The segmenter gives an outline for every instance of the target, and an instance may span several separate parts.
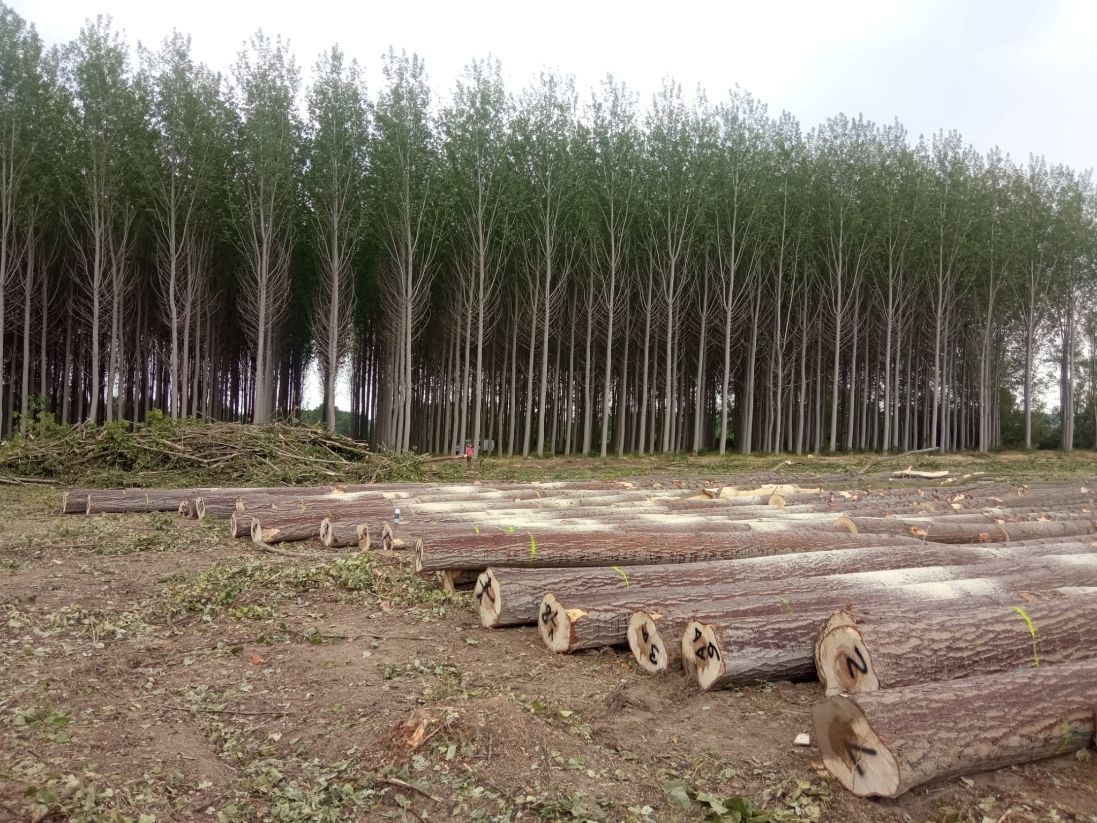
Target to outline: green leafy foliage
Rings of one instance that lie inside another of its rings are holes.
[[[170,606],[176,612],[198,614],[208,621],[223,615],[238,619],[266,619],[274,614],[271,604],[304,591],[326,589],[352,599],[372,595],[376,589],[372,557],[364,553],[309,565],[291,566],[259,561],[234,565],[216,565],[194,578],[168,586],[164,594]]]
[[[779,798],[783,808],[768,810],[743,797],[726,797],[696,789],[680,779],[669,779],[662,783],[663,792],[669,805],[680,811],[696,815],[695,819],[713,823],[791,823],[795,821],[818,821],[821,814],[818,790],[808,781],[800,781],[790,793]]]

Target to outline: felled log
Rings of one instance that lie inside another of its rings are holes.
[[[87,510],[87,497],[91,490],[83,489],[73,489],[62,492],[61,509],[61,514],[85,514]]]
[[[716,511],[734,515],[738,511],[745,509],[772,508],[779,508],[778,502],[773,501],[774,496],[770,494],[747,496],[735,498],[725,498],[693,497],[664,499],[659,501],[662,506],[671,511],[699,510]]]
[[[252,522],[253,519],[251,515],[235,512],[229,517],[229,533],[231,537],[237,539],[251,536]]]
[[[278,487],[256,488],[249,487],[221,488],[144,489],[78,489],[65,492],[62,499],[62,513],[116,513],[150,511],[175,511],[180,500],[186,497],[204,496],[228,497],[233,500],[241,496],[261,497],[310,496],[321,494],[379,490],[385,487],[362,484],[338,486]]]
[[[252,516],[251,521],[250,535],[253,543],[266,545],[283,542],[296,542],[320,538],[320,526],[323,516],[313,512],[305,512],[298,516],[283,515],[277,519],[273,518],[260,519],[260,517]]]
[[[153,489],[128,489],[124,490],[95,490],[87,493],[85,512],[89,514],[112,513],[169,512],[177,512],[181,501],[196,494],[196,490],[188,489],[157,490]]]
[[[1097,588],[1062,588],[1023,592],[1019,595],[1011,588],[1004,590],[985,586],[985,580],[977,579],[911,584],[870,591],[850,590],[839,587],[826,591],[776,597],[756,596],[720,597],[669,607],[650,604],[633,612],[629,619],[627,633],[628,645],[636,661],[644,671],[656,675],[685,662],[692,674],[693,641],[700,638],[686,635],[686,627],[692,620],[701,624],[729,620],[791,614],[810,615],[818,637],[826,631],[818,626],[833,627],[850,624],[857,609],[888,610],[909,608],[913,601],[923,609],[969,609],[983,605],[1017,602],[1040,602],[1072,595],[1097,595]],[[817,650],[811,659],[818,660]]]
[[[1020,668],[1055,664],[1097,655],[1097,595],[1072,597],[1056,602],[975,607],[954,606],[929,610],[914,608],[881,608],[879,612],[854,609],[851,624],[829,629],[815,644],[816,671],[828,695],[899,687],[922,682],[939,681]]]
[[[923,538],[928,541],[950,543],[1004,542],[1016,540],[1051,537],[1072,537],[1097,532],[1097,520],[1093,519],[1061,521],[1025,522],[1006,524],[989,520],[985,523],[956,522],[941,518],[926,522],[896,518],[861,518],[855,517],[850,519],[858,534],[904,534]]]
[[[597,532],[572,532],[531,530],[525,533],[495,533],[452,537],[423,542],[422,554],[416,556],[416,571],[433,571],[462,569],[479,570],[492,566],[535,568],[651,565],[753,557],[864,546],[871,541],[846,534],[829,534],[803,530],[774,533],[733,533],[701,532],[691,533],[645,532],[637,530]]]
[[[570,652],[596,647],[629,644],[639,659],[652,660],[656,671],[678,655],[673,647],[690,619],[740,617],[751,612],[741,612],[737,600],[743,600],[742,584],[802,577],[826,577],[827,587],[840,593],[860,591],[844,583],[846,573],[902,568],[894,564],[897,555],[908,564],[906,568],[927,565],[965,565],[1062,552],[1063,544],[1046,544],[1019,548],[931,547],[923,553],[898,552],[894,549],[852,549],[814,554],[763,558],[754,563],[743,562],[735,586],[706,583],[688,586],[674,584],[656,588],[635,588],[593,593],[582,589],[550,592],[542,599],[538,612],[538,628],[544,644],[554,652]],[[651,613],[674,616],[668,625],[668,636],[676,640],[653,651],[655,628]],[[1089,552],[1086,544],[1073,544],[1067,551]],[[634,616],[641,609],[651,622]],[[818,631],[819,617],[807,631]],[[810,659],[803,660],[807,671],[812,671]]]
[[[914,470],[911,466],[906,469],[893,471],[891,476],[897,478],[937,479],[947,478],[950,474],[949,470],[930,471]]]
[[[821,489],[817,487],[810,488],[792,484],[778,484],[774,483],[752,488],[741,489],[735,486],[724,486],[719,491],[719,496],[733,500],[739,498],[748,497],[767,496],[775,494],[788,495],[807,493],[821,493]]]
[[[261,542],[266,543],[289,542],[320,538],[320,523],[327,517],[369,525],[386,516],[391,508],[390,504],[352,501],[342,501],[332,498],[305,504],[296,502],[292,509],[247,508],[243,511],[236,511],[230,518],[230,531],[234,537],[249,534],[254,538],[256,534],[255,523],[259,522],[266,537]],[[250,521],[251,526],[245,534],[241,529]]]
[[[826,767],[848,790],[859,796],[897,797],[912,788],[930,781],[1062,755],[1093,744],[1097,698],[1097,659],[1089,658],[1055,665],[864,693],[852,697],[833,696],[813,707],[814,732]]]
[[[355,546],[361,551],[368,551],[371,545],[370,536],[368,524],[329,518],[324,518],[320,525],[320,541],[326,548],[339,548],[351,546]]]
[[[797,623],[798,614],[789,616],[777,633],[766,627],[764,618],[749,620],[720,620],[688,623],[682,637],[683,665],[694,672],[699,685],[706,689],[722,688],[769,680],[791,680],[810,679],[815,676],[815,639],[826,616],[815,613],[808,622]],[[1044,557],[998,563],[959,567],[973,575],[983,575],[982,580],[941,577],[937,581],[922,580],[926,583],[948,582],[946,586],[926,585],[919,590],[912,586],[901,595],[914,605],[921,598],[921,608],[932,609],[939,592],[954,592],[957,588],[990,598],[997,591],[1003,599],[1014,599],[1023,591],[1034,588],[1051,589],[1063,586],[1097,586],[1097,558],[1089,555],[1051,555]],[[867,600],[876,589],[868,588],[859,593],[854,582],[845,593],[853,603]],[[886,591],[894,595],[905,586],[889,586]],[[959,581],[965,585],[955,586],[952,581]]]
[[[1093,551],[1088,542],[1078,541],[1067,543],[1052,542],[1011,546],[947,547],[908,547],[892,544],[845,549],[693,563],[640,566],[595,567],[579,569],[524,569],[493,567],[480,575],[474,592],[481,623],[486,627],[537,623],[542,598],[550,591],[569,608],[607,603],[616,596],[647,589],[681,589],[695,586],[709,592],[707,599],[744,595],[740,588],[744,584],[791,580],[792,590],[776,594],[800,594],[806,584],[809,591],[821,584],[805,582],[817,577],[843,575],[841,579],[855,585],[888,585],[971,576],[948,567],[989,563],[1045,554],[1085,554]],[[631,607],[623,600],[620,607],[634,609],[646,607],[644,602]],[[1009,566],[999,565],[1002,574],[1010,572]],[[903,572],[923,566],[920,571]],[[773,593],[771,584],[764,593]]]

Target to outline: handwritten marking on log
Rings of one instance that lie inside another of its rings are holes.
[[[858,775],[863,776],[865,772],[861,764],[861,757],[858,755],[875,756],[879,753],[875,748],[849,743],[847,746],[847,753]]]
[[[847,670],[851,679],[856,680],[857,676],[856,672],[860,672],[861,676],[867,674],[868,670],[868,665],[860,648],[856,646],[854,650],[858,659],[856,661],[851,657],[847,656],[846,661]]]

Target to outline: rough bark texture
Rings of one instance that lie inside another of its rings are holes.
[[[815,675],[812,653],[812,641],[824,616],[820,611],[728,619],[724,618],[707,624],[693,619],[686,624],[681,641],[685,668],[693,673],[701,689],[710,690],[777,680],[795,681],[813,679]]]
[[[701,615],[728,617],[728,607],[734,608],[736,616],[750,615],[726,598],[724,586],[702,583],[694,586],[672,585],[660,588],[635,588],[597,593],[583,591],[555,592],[543,598],[538,611],[538,627],[544,642],[554,651],[569,651],[629,643],[636,653],[636,641],[628,632],[637,609],[682,616],[669,631],[668,639],[680,637],[688,620]],[[899,568],[890,564],[897,549],[852,549],[804,556],[783,556],[765,559],[781,562],[751,564],[737,582],[780,580],[788,578],[831,575],[838,592],[843,592],[840,574]],[[1065,548],[1060,544],[1017,549],[997,547],[931,547],[922,555],[903,552],[903,557],[909,564],[930,563],[940,559],[942,565],[961,565],[1057,552]],[[649,660],[652,656],[651,641],[641,639],[640,645],[646,647],[638,654]],[[827,616],[825,606],[811,630],[818,631],[818,622]],[[1085,544],[1076,544],[1066,550],[1089,551]],[[668,656],[667,649],[654,654]],[[669,651],[669,657],[676,657],[675,651]],[[813,665],[809,659],[806,664],[810,670]]]
[[[177,512],[182,500],[196,495],[197,491],[192,489],[172,490],[154,490],[129,489],[125,490],[94,490],[87,494],[85,510],[87,514],[112,513],[161,512]]]
[[[1010,573],[1015,558],[1049,554],[1052,550],[1064,555],[1094,553],[1087,542],[1068,543],[1010,547],[977,546],[991,551],[970,552],[971,547],[943,549],[890,547],[862,548],[692,563],[625,567],[594,567],[587,569],[534,569],[490,568],[480,576],[474,593],[482,624],[487,627],[535,623],[542,597],[551,592],[571,608],[580,606],[572,600],[577,596],[590,606],[599,595],[609,598],[638,589],[709,587],[708,600],[750,594],[743,587],[756,586],[762,594],[784,596],[804,594],[838,582],[848,587],[872,587]],[[989,572],[960,571],[969,565],[987,568]],[[823,583],[817,578],[829,575],[836,577]],[[942,561],[926,567],[932,559]],[[1090,559],[1097,566],[1097,555]],[[644,608],[643,603],[631,608]]]
[[[259,544],[270,544],[284,542],[293,542],[320,538],[320,527],[325,515],[314,512],[305,512],[296,515],[282,514],[277,516],[255,515],[251,516],[251,525],[250,534],[253,542]]]
[[[304,498],[330,494],[360,493],[364,492],[379,494],[388,490],[398,491],[400,487],[363,484],[337,486],[256,487],[148,490],[144,489],[75,489],[64,492],[62,498],[62,513],[88,513],[88,497],[93,497],[93,512],[174,511],[176,506],[167,509],[159,508],[137,508],[146,495],[151,501],[145,505],[162,505],[161,500],[174,498],[177,506],[179,500],[200,495],[208,499],[227,499],[234,503],[237,498]],[[116,509],[108,508],[116,505],[125,507]]]
[[[337,520],[330,518],[325,518],[321,521],[320,530],[320,538],[323,545],[328,548],[339,548],[351,546],[355,546],[361,551],[367,551],[371,545],[369,528],[367,524],[359,523],[357,521]]]
[[[456,536],[423,541],[423,554],[416,558],[416,571],[456,569],[478,570],[490,567],[552,568],[693,563],[703,561],[748,558],[799,552],[817,552],[875,544],[874,539],[846,534],[829,534],[803,530],[774,533],[648,532],[637,530],[578,532],[531,530],[524,532]],[[921,551],[916,541],[908,544],[909,551]],[[902,542],[894,548],[901,551]]]
[[[1097,687],[1097,658],[1061,664],[859,694],[855,697],[834,696],[813,708],[815,735],[826,766],[853,794],[894,798],[925,782],[1069,753],[1093,744]]]
[[[1018,598],[1015,604],[972,607],[929,609],[908,606],[855,613],[852,624],[831,629],[816,642],[816,668],[828,694],[861,692],[957,678],[1027,667],[1037,667],[1097,656],[1097,595],[1080,595],[1053,602],[1030,603]]]
[[[1062,521],[1024,522],[1006,524],[995,522],[988,517],[986,523],[956,522],[946,517],[938,518],[929,521],[905,520],[898,518],[871,518],[855,517],[851,520],[859,534],[903,534],[921,537],[931,542],[952,543],[1000,542],[1050,537],[1070,537],[1097,533],[1097,520],[1085,519]]]
[[[796,623],[799,613],[790,614],[778,633],[773,633],[762,623],[750,627],[758,634],[743,633],[745,621],[733,619],[720,619],[701,625],[688,624],[683,636],[684,665],[697,673],[698,682],[705,688],[720,688],[763,680],[811,678],[815,672],[815,639],[828,615],[813,612],[807,624]],[[1000,597],[1003,602],[1009,602],[1031,588],[1050,589],[1065,586],[1097,586],[1097,557],[1081,555],[1050,555],[1039,558],[957,567],[968,573],[968,579],[946,576],[937,566],[938,577],[931,572],[924,575],[923,584],[946,583],[942,585],[909,586],[892,584],[880,586],[855,582],[861,575],[827,577],[828,586],[848,588],[841,593],[854,604],[872,602],[876,593],[922,603],[924,609],[933,609],[937,600],[964,596],[964,592],[989,599]],[[686,651],[689,643],[694,643],[692,655]],[[704,635],[704,644],[700,644],[699,630]],[[928,570],[914,569],[906,572],[924,572]]]
[[[252,487],[156,490],[155,495],[180,498],[202,495],[209,500],[222,498],[234,504],[237,497],[254,502],[269,502],[262,499],[304,499],[323,495],[364,493],[378,497],[407,497],[417,495],[440,500],[464,495],[467,499],[499,497],[503,499],[524,499],[565,495],[578,498],[599,496],[627,491],[630,484],[594,481],[555,481],[529,484],[498,484],[489,487],[471,484],[444,486],[417,483],[377,484],[355,484],[277,487]],[[62,494],[62,514],[86,513],[88,496],[95,495],[97,510],[107,511],[98,507],[120,495],[130,507],[139,498],[134,496],[153,492],[140,489],[71,489]],[[681,496],[687,492],[652,490],[648,495]],[[123,511],[136,511],[141,509],[127,508]]]
[[[563,607],[552,594],[547,594],[542,602],[538,622],[538,629],[542,640],[551,651],[568,653],[582,649],[621,645],[626,636],[630,612],[619,608],[615,605],[571,610],[566,613]]]
[[[253,519],[251,515],[235,512],[230,516],[229,523],[229,533],[232,538],[242,538],[251,536]]]
[[[924,583],[867,592],[843,589],[783,597],[741,597],[730,599],[712,599],[659,610],[650,607],[634,612],[629,622],[628,642],[635,659],[646,672],[659,673],[677,665],[691,662],[690,645],[682,646],[687,625],[692,619],[702,623],[785,614],[817,614],[823,626],[835,618],[834,626],[851,622],[840,617],[852,613],[854,600],[860,609],[882,609],[910,607],[912,603],[921,603],[916,608],[933,611],[945,608],[966,608],[1015,600],[1019,602],[1040,602],[1064,597],[1068,594],[1097,594],[1097,589],[1079,588],[1044,589],[1024,592],[1019,596],[1009,589],[981,591],[985,580],[961,580],[948,583]]]

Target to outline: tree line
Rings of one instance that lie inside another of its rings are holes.
[[[0,434],[25,433],[40,413],[66,423],[145,419],[155,409],[171,417],[261,422],[298,416],[311,363],[323,378],[326,424],[334,429],[337,378],[350,381],[352,433],[379,449],[445,452],[483,441],[498,454],[894,450],[997,448],[1019,397],[1017,445],[1031,446],[1040,374],[1052,363],[1058,373],[1062,448],[1097,442],[1097,326],[1093,312],[1097,265],[1097,194],[1089,175],[1035,157],[1020,165],[996,150],[980,154],[953,131],[915,139],[897,122],[883,125],[839,114],[811,130],[737,88],[721,99],[686,95],[671,79],[646,103],[613,77],[585,95],[568,76],[546,71],[512,94],[495,59],[472,60],[444,100],[435,100],[421,58],[389,50],[372,94],[358,64],[335,47],[318,57],[306,89],[288,43],[257,32],[226,76],[194,60],[189,38],[175,32],[154,49],[132,50],[106,17],[88,21],[74,42],[47,48],[29,23],[0,4]]]

